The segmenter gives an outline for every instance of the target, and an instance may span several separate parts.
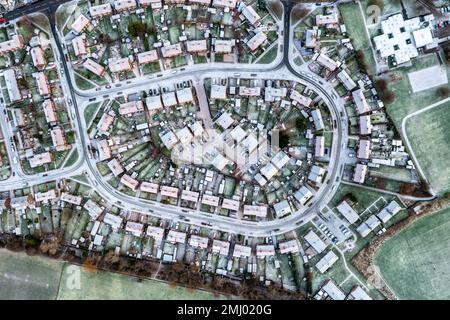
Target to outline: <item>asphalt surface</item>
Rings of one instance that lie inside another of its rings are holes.
[[[12,11],[5,13],[4,17],[9,21],[19,18],[24,15],[35,13],[40,11],[46,14],[50,19],[50,20],[54,22],[54,14],[59,6],[64,3],[71,1],[72,0],[41,0],[36,2],[20,7]]]

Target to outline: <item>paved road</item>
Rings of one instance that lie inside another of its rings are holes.
[[[35,13],[39,11],[46,12],[49,17],[53,16],[57,8],[62,4],[72,0],[42,0],[20,7],[12,11],[5,13],[4,17],[9,21],[19,18],[24,15]]]
[[[294,229],[313,218],[318,211],[327,204],[337,190],[340,175],[343,169],[341,152],[341,144],[347,140],[347,120],[345,111],[342,104],[331,95],[336,93],[330,85],[318,77],[299,72],[289,62],[289,47],[290,13],[292,9],[292,2],[283,2],[285,9],[284,19],[283,58],[268,66],[232,66],[220,64],[216,65],[200,66],[190,69],[181,76],[192,77],[195,80],[214,70],[213,76],[219,74],[232,74],[239,71],[242,77],[253,76],[264,78],[286,78],[300,80],[316,91],[328,105],[333,119],[337,123],[334,129],[332,155],[326,181],[319,190],[315,197],[312,205],[304,211],[295,213],[285,218],[266,222],[253,222],[204,213],[199,211],[187,214],[185,209],[128,196],[112,188],[101,176],[96,168],[95,161],[88,156],[86,151],[89,143],[81,111],[90,99],[99,96],[116,94],[120,92],[135,92],[159,82],[180,79],[180,75],[167,72],[159,79],[138,79],[127,84],[97,92],[93,90],[89,92],[81,92],[73,86],[74,81],[67,81],[73,105],[72,109],[76,116],[76,123],[77,137],[82,147],[80,151],[80,161],[70,170],[78,175],[80,171],[87,170],[89,179],[96,190],[106,201],[123,208],[177,221],[188,219],[190,224],[201,225],[208,224],[212,228],[235,233],[256,236],[265,236],[284,233]],[[64,49],[60,42],[54,21],[54,13],[56,5],[67,1],[45,1],[41,3],[53,4],[45,13],[50,14],[51,24],[62,66],[66,76],[73,76],[64,59],[65,54]],[[14,183],[24,183],[35,184],[61,177],[61,171],[54,171],[45,177],[37,175],[28,177]],[[23,13],[28,11],[24,8],[10,16],[19,16]],[[7,183],[8,187],[15,185],[12,181]],[[37,3],[34,10],[40,8]],[[0,190],[7,187],[2,185]]]

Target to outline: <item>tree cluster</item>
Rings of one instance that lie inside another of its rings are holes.
[[[394,91],[389,90],[388,83],[386,80],[380,78],[374,81],[374,85],[382,101],[386,104],[392,104],[395,100],[396,99],[396,95]]]

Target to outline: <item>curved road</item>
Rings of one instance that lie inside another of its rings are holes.
[[[191,224],[202,226],[207,225],[211,228],[234,233],[255,236],[265,236],[285,233],[294,229],[308,221],[327,204],[337,190],[343,168],[341,153],[341,145],[346,143],[347,135],[347,117],[342,104],[336,103],[338,99],[334,92],[330,94],[331,86],[325,89],[322,81],[315,76],[297,72],[289,62],[289,45],[290,15],[293,5],[292,3],[283,1],[284,9],[284,20],[283,59],[277,65],[270,68],[242,68],[242,66],[214,68],[214,73],[220,73],[239,72],[245,70],[244,73],[269,73],[268,77],[275,72],[289,72],[288,76],[294,76],[315,90],[323,99],[327,103],[336,126],[334,129],[331,160],[328,168],[326,180],[314,197],[312,205],[303,212],[294,213],[285,218],[263,222],[257,222],[225,217],[197,211],[187,213],[188,210],[181,207],[168,205],[152,201],[137,198],[126,195],[111,187],[98,172],[95,162],[87,154],[87,147],[89,142],[86,138],[86,130],[77,102],[79,100],[84,101],[88,98],[124,90],[136,87],[136,83],[106,90],[99,93],[82,93],[75,89],[72,82],[67,80],[73,104],[73,111],[76,115],[77,127],[77,134],[82,146],[77,163],[62,173],[58,172],[29,176],[24,183],[35,184],[60,178],[62,174],[66,176],[79,174],[87,168],[87,176],[98,193],[108,202],[122,208],[176,221],[185,221]],[[66,75],[71,75],[64,58],[64,51],[60,43],[55,23],[51,23],[52,29],[63,67]],[[141,85],[149,84],[179,78],[179,74],[169,74],[165,77],[141,81]],[[184,75],[197,76],[205,73],[206,67],[211,73],[211,66],[206,66],[195,71],[186,71]],[[0,189],[7,188],[18,182],[11,178]]]

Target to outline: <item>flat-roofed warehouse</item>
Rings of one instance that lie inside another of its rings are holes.
[[[125,231],[129,232],[133,235],[137,237],[140,237],[142,234],[144,229],[144,225],[143,224],[130,221],[127,221],[125,228]]]
[[[304,186],[302,186],[294,195],[298,202],[299,201],[301,205],[304,205],[309,199],[313,197],[313,193],[312,192],[308,187]]]
[[[192,89],[189,87],[177,91],[176,94],[179,105],[180,104],[188,103],[193,101],[194,100],[192,92]]]
[[[112,8],[110,3],[106,3],[104,4],[99,5],[95,6],[91,6],[89,9],[91,17],[95,18],[110,15],[112,15]]]
[[[242,257],[250,257],[251,255],[251,247],[237,244],[234,247],[233,253],[233,257],[239,258]]]
[[[159,59],[156,49],[148,51],[139,53],[137,56],[138,63],[141,65],[153,62],[160,60]]]
[[[315,147],[315,157],[324,157],[325,153],[325,137],[323,136],[316,136]]]
[[[363,238],[367,236],[371,231],[370,229],[365,222],[363,222],[357,227],[357,231]]]
[[[224,8],[225,7],[232,8],[236,7],[237,0],[213,0],[212,5],[214,7]]]
[[[23,44],[23,39],[21,35],[13,35],[10,40],[5,41],[0,43],[0,54],[3,54],[20,49],[23,47],[24,43]]]
[[[379,219],[374,215],[370,215],[365,222],[365,223],[372,231],[376,229],[381,223]]]
[[[256,34],[246,43],[248,47],[249,47],[251,51],[254,51],[262,45],[267,39],[266,33],[260,32]]]
[[[359,144],[357,156],[360,159],[369,159],[370,155],[370,147],[371,145],[370,140],[360,139],[359,142]]]
[[[175,44],[161,47],[161,52],[163,57],[166,58],[170,58],[182,54],[182,49],[180,43]]]
[[[195,235],[191,235],[188,244],[191,246],[197,248],[206,249],[208,248],[209,238]]]
[[[249,205],[244,205],[244,208],[243,215],[261,217],[259,218],[263,218],[267,216],[267,206]]]
[[[163,106],[160,95],[155,95],[157,96],[150,96],[146,98],[145,103],[147,107],[148,111],[152,112],[153,111],[163,108]]]
[[[319,254],[325,250],[327,246],[327,244],[322,240],[319,237],[313,230],[310,230],[304,237],[305,240],[313,247],[315,251]]]
[[[257,12],[250,6],[243,6],[242,10],[242,14],[249,22],[251,24],[254,26],[258,26],[261,19],[261,18]]]
[[[174,187],[166,186],[162,186],[161,189],[161,195],[166,197],[177,198],[178,198],[179,190],[178,188]]]
[[[226,90],[227,92],[227,86],[223,85],[221,85],[213,84],[211,87],[211,99],[227,99],[227,95]]]
[[[124,103],[120,105],[119,110],[119,114],[122,115],[127,115],[135,113],[144,111],[144,105],[142,101],[129,101],[131,102]]]
[[[239,211],[240,206],[240,202],[236,200],[224,198],[222,204],[222,208],[225,209],[235,211]]]
[[[322,117],[322,115],[319,109],[315,109],[311,111],[311,115],[313,119],[314,125],[316,129],[317,130],[319,131],[324,129],[324,125]]]
[[[343,70],[337,74],[337,77],[347,90],[351,91],[352,90],[356,87],[356,83],[354,82],[348,73],[344,70]]]
[[[144,182],[141,183],[140,188],[141,191],[144,192],[155,194],[159,193],[158,192],[159,186],[158,184],[144,181]]]
[[[199,193],[194,191],[184,190],[182,192],[181,199],[187,201],[193,202],[197,202],[199,197]]]
[[[213,195],[203,194],[201,203],[207,205],[215,207],[218,207],[220,198],[216,196]]]
[[[136,190],[139,184],[139,182],[138,181],[127,174],[125,174],[121,177],[120,182],[121,183],[129,188],[134,191]]]
[[[117,0],[115,1],[114,2],[114,7],[117,12],[127,11],[128,10],[132,10],[136,8],[137,6],[137,4],[135,0]]]
[[[87,58],[83,64],[83,67],[88,70],[99,76],[103,76],[105,72],[105,68],[101,65],[89,58],[88,59]]]
[[[367,294],[365,290],[360,287],[359,285],[356,285],[350,292],[348,296],[347,295],[347,300],[372,300],[372,298]]]
[[[322,286],[322,290],[325,291],[332,300],[343,300],[345,299],[345,295],[343,291],[330,279]]]
[[[152,9],[157,9],[162,8],[162,4],[161,0],[139,0],[140,5],[145,8],[145,7],[150,6],[151,6]]]
[[[215,253],[217,253],[223,255],[228,255],[229,251],[230,243],[225,241],[217,240],[213,240],[212,248],[212,252]]]
[[[82,197],[81,196],[77,196],[66,192],[62,192],[60,196],[60,200],[71,204],[78,205],[78,206],[81,205],[82,199]]]
[[[382,58],[394,57],[397,65],[405,63],[418,56],[419,55],[418,48],[432,46],[436,43],[431,30],[433,22],[435,19],[432,14],[422,17],[413,17],[415,18],[405,20],[403,14],[399,13],[391,16],[381,22],[382,34],[373,38],[374,43],[377,50]]]
[[[353,181],[357,183],[363,184],[365,180],[368,170],[368,166],[366,165],[360,164],[358,163],[355,168],[354,176],[353,177]]]
[[[327,69],[331,71],[335,71],[341,64],[341,63],[336,61],[332,59],[326,55],[322,53],[318,54],[316,54],[316,58],[315,60],[321,65]]]
[[[13,69],[8,69],[3,72],[3,73],[9,98],[11,102],[19,101],[22,100],[22,97],[19,89],[15,72]]]
[[[87,18],[82,14],[79,14],[81,15],[77,17],[71,26],[72,30],[76,32],[77,34],[81,34],[90,24],[90,20]]]
[[[284,242],[279,243],[279,249],[281,254],[290,253],[298,253],[299,251],[299,247],[298,243],[296,239],[292,239]]]
[[[336,208],[338,211],[340,213],[345,217],[347,221],[351,224],[355,223],[359,218],[359,217],[355,210],[345,201],[345,200],[341,202]]]
[[[84,208],[94,220],[105,210],[96,203],[90,199],[84,204]]]
[[[122,72],[124,71],[128,71],[132,69],[132,64],[129,58],[128,57],[124,58],[112,59],[108,61],[108,66],[111,72],[116,73]]]
[[[188,41],[185,43],[186,47],[186,49],[189,53],[193,53],[206,52],[207,50],[207,44],[206,40],[191,40],[193,41]]]
[[[256,256],[260,258],[262,257],[273,256],[275,255],[275,249],[274,245],[269,244],[267,245],[257,245],[256,248]]]
[[[353,91],[352,94],[353,99],[356,105],[357,110],[359,115],[366,113],[370,111],[370,108],[365,97],[362,89],[360,89]]]
[[[146,232],[146,236],[154,238],[157,241],[162,241],[164,237],[164,229],[159,227],[152,226],[148,226]]]
[[[276,216],[279,217],[283,217],[291,213],[292,211],[292,210],[287,200],[283,200],[283,201],[273,204],[273,207],[275,211]]]
[[[289,98],[293,100],[301,105],[305,107],[309,107],[311,105],[312,101],[312,99],[301,94],[295,90],[291,90]]]
[[[183,244],[186,243],[187,234],[186,233],[173,230],[170,230],[167,235],[166,240],[167,241],[174,244],[179,243]]]
[[[323,274],[324,273],[332,266],[337,262],[339,258],[338,257],[334,252],[330,250],[327,254],[318,261],[315,266],[319,271],[319,272]]]
[[[359,120],[360,128],[360,134],[363,135],[369,135],[373,132],[372,131],[373,126],[372,125],[370,116],[366,115],[368,116],[360,116]]]

